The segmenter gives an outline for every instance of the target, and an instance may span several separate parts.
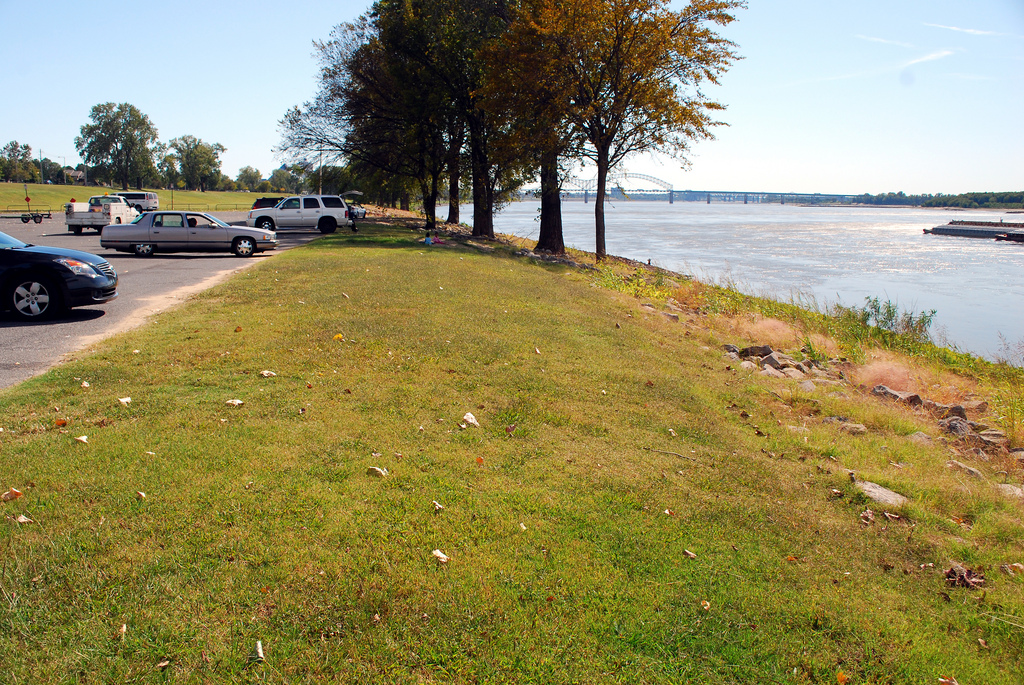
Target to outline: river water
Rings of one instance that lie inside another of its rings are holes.
[[[748,293],[784,300],[813,298],[818,304],[862,305],[868,296],[896,302],[902,310],[919,312],[934,309],[937,313],[931,330],[937,341],[990,358],[1021,356],[1007,350],[1004,341],[1015,347],[1024,343],[1024,244],[922,234],[922,230],[958,219],[1024,222],[1024,215],[997,211],[958,211],[912,208],[822,207],[768,204],[622,201],[606,204],[606,246],[609,254],[636,259],[713,282],[727,282]],[[566,245],[593,252],[595,247],[593,203],[563,202],[563,229]],[[539,200],[514,202],[495,216],[495,231],[536,239],[539,232]],[[462,208],[463,220],[471,221],[472,206]]]

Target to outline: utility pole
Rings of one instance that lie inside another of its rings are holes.
[[[45,183],[45,169],[43,161],[43,154],[41,148],[40,148],[39,152],[40,166],[41,180],[44,185]]]

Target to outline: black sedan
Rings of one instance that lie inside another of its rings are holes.
[[[31,245],[0,232],[0,310],[8,310],[21,319],[33,321],[50,318],[71,307],[101,304],[116,298],[118,277],[109,262],[101,257],[81,251]]]

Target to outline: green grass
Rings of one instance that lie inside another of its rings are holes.
[[[0,505],[0,669],[6,682],[182,682],[835,683],[840,671],[853,682],[921,683],[952,675],[962,683],[1018,683],[1024,675],[1024,577],[1001,574],[998,566],[1023,560],[1019,507],[945,469],[946,448],[916,446],[904,437],[925,425],[909,412],[867,399],[795,392],[789,385],[726,369],[715,335],[645,312],[635,297],[602,287],[607,278],[458,246],[425,249],[407,229],[369,225],[282,253],[146,325],[0,395],[0,486],[24,490],[24,498]],[[912,496],[901,520],[859,523],[867,502],[851,487],[846,468]],[[985,592],[946,588],[941,573],[951,560],[986,569]],[[867,436],[848,437],[815,417],[847,414],[871,428]],[[366,476],[369,465],[388,468],[385,480]],[[267,661],[249,663],[258,639]],[[459,427],[468,410],[481,426]],[[438,564],[434,548],[452,559]]]
[[[221,211],[246,210],[250,208],[255,199],[264,195],[285,195],[283,194],[210,191],[206,192],[174,190],[173,195],[173,208],[206,211]],[[54,212],[63,212],[63,205],[73,198],[79,201],[86,201],[90,196],[118,192],[120,187],[108,188],[92,186],[74,186],[29,184],[28,189],[33,209],[49,209]],[[6,215],[13,215],[26,210],[24,183],[0,183],[0,212]],[[172,194],[170,190],[147,190],[158,194],[161,208],[172,209]]]

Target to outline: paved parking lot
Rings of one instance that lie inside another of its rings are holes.
[[[259,254],[250,258],[239,258],[229,253],[178,253],[141,258],[100,248],[99,233],[88,231],[78,236],[68,233],[63,214],[56,214],[38,225],[8,219],[0,220],[0,231],[27,243],[81,250],[102,256],[110,262],[119,275],[118,298],[101,306],[76,308],[62,318],[47,322],[23,324],[8,313],[0,313],[0,388],[8,387],[41,373],[60,361],[63,356],[111,335],[138,325],[154,314],[182,301],[192,294],[215,285],[241,270],[272,257],[275,253],[307,242],[320,236],[316,230],[290,230],[277,233],[281,243],[276,251]],[[214,212],[217,217],[230,223],[244,222],[246,212]]]

